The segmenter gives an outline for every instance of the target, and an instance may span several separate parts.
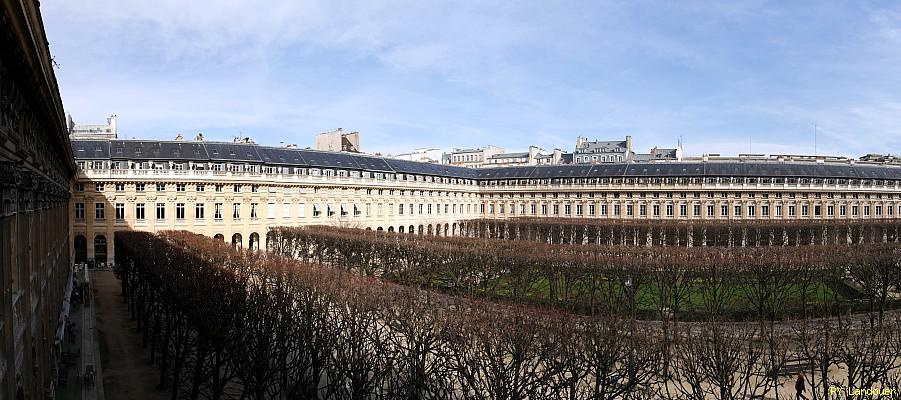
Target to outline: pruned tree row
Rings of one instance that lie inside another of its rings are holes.
[[[457,298],[270,254],[240,253],[205,237],[182,232],[163,233],[117,232],[117,257],[125,298],[160,375],[160,386],[169,390],[173,399],[528,399],[740,399],[761,396],[773,397],[795,369],[805,370],[823,399],[830,384],[853,388],[898,387],[901,320],[893,313],[871,326],[843,315],[776,326],[769,321],[684,323],[669,319],[655,322],[640,321],[630,314],[601,313],[588,317],[515,305],[505,305]]]
[[[673,246],[692,247],[709,246],[732,247],[824,245],[848,245],[882,243],[898,243],[901,239],[901,220],[833,221],[809,221],[805,220],[775,221],[645,221],[578,219],[516,218],[507,220],[485,219],[466,221],[464,234],[471,237],[533,241],[556,244],[584,244],[634,246]]]
[[[300,260],[343,268],[367,276],[383,277],[405,285],[441,290],[450,294],[541,304],[585,314],[626,313],[644,319],[677,318],[692,320],[805,318],[833,313],[866,312],[875,319],[881,318],[885,310],[901,306],[896,295],[901,283],[901,245],[893,243],[865,244],[851,246],[825,245],[767,247],[636,247],[581,245],[560,245],[522,241],[407,235],[327,227],[281,228],[270,231],[268,239],[270,250]]]

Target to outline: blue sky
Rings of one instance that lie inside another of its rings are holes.
[[[858,156],[868,152],[901,153],[901,3],[796,1],[656,2],[626,1],[594,2],[540,1],[401,2],[182,0],[43,0],[43,15],[66,110],[80,123],[102,122],[111,112],[119,115],[120,137],[171,139],[178,133],[227,140],[241,133],[265,144],[291,143],[312,147],[315,133],[338,128],[361,131],[364,152],[398,153],[418,147],[475,147],[492,144],[518,151],[533,143],[546,149],[572,150],[577,135],[602,140],[632,135],[637,152],[655,146],[672,147],[681,136],[687,154],[748,152],[763,153],[813,153],[815,122],[818,127],[818,153]]]

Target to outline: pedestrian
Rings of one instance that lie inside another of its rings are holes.
[[[797,379],[795,384],[796,394],[796,400],[801,399],[808,400],[804,393],[806,389],[805,378],[803,372],[798,374]]]

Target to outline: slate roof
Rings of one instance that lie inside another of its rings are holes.
[[[606,177],[787,177],[901,180],[900,166],[799,162],[734,161],[659,163],[625,163],[582,165],[523,166],[476,169],[446,165],[385,158],[360,154],[279,148],[248,144],[212,142],[130,140],[71,140],[76,160],[128,159],[133,160],[157,160],[166,159],[188,161],[240,162],[320,168],[336,168],[379,172],[413,174],[468,179],[535,179],[581,177],[587,178]]]
[[[493,155],[488,158],[490,159],[511,158],[517,158],[528,157],[530,153],[526,152],[519,152],[515,153],[502,153]]]

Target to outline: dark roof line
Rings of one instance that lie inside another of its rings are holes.
[[[72,147],[76,160],[168,160],[227,162],[231,161],[278,165],[291,165],[318,168],[338,168],[393,173],[403,173],[479,180],[504,179],[589,178],[692,177],[775,177],[901,180],[901,167],[878,165],[859,165],[804,162],[787,162],[781,163],[768,161],[649,163],[624,163],[576,165],[522,166],[477,169],[386,158],[360,154],[262,146],[253,144],[218,142],[162,141],[144,140],[71,140]]]

